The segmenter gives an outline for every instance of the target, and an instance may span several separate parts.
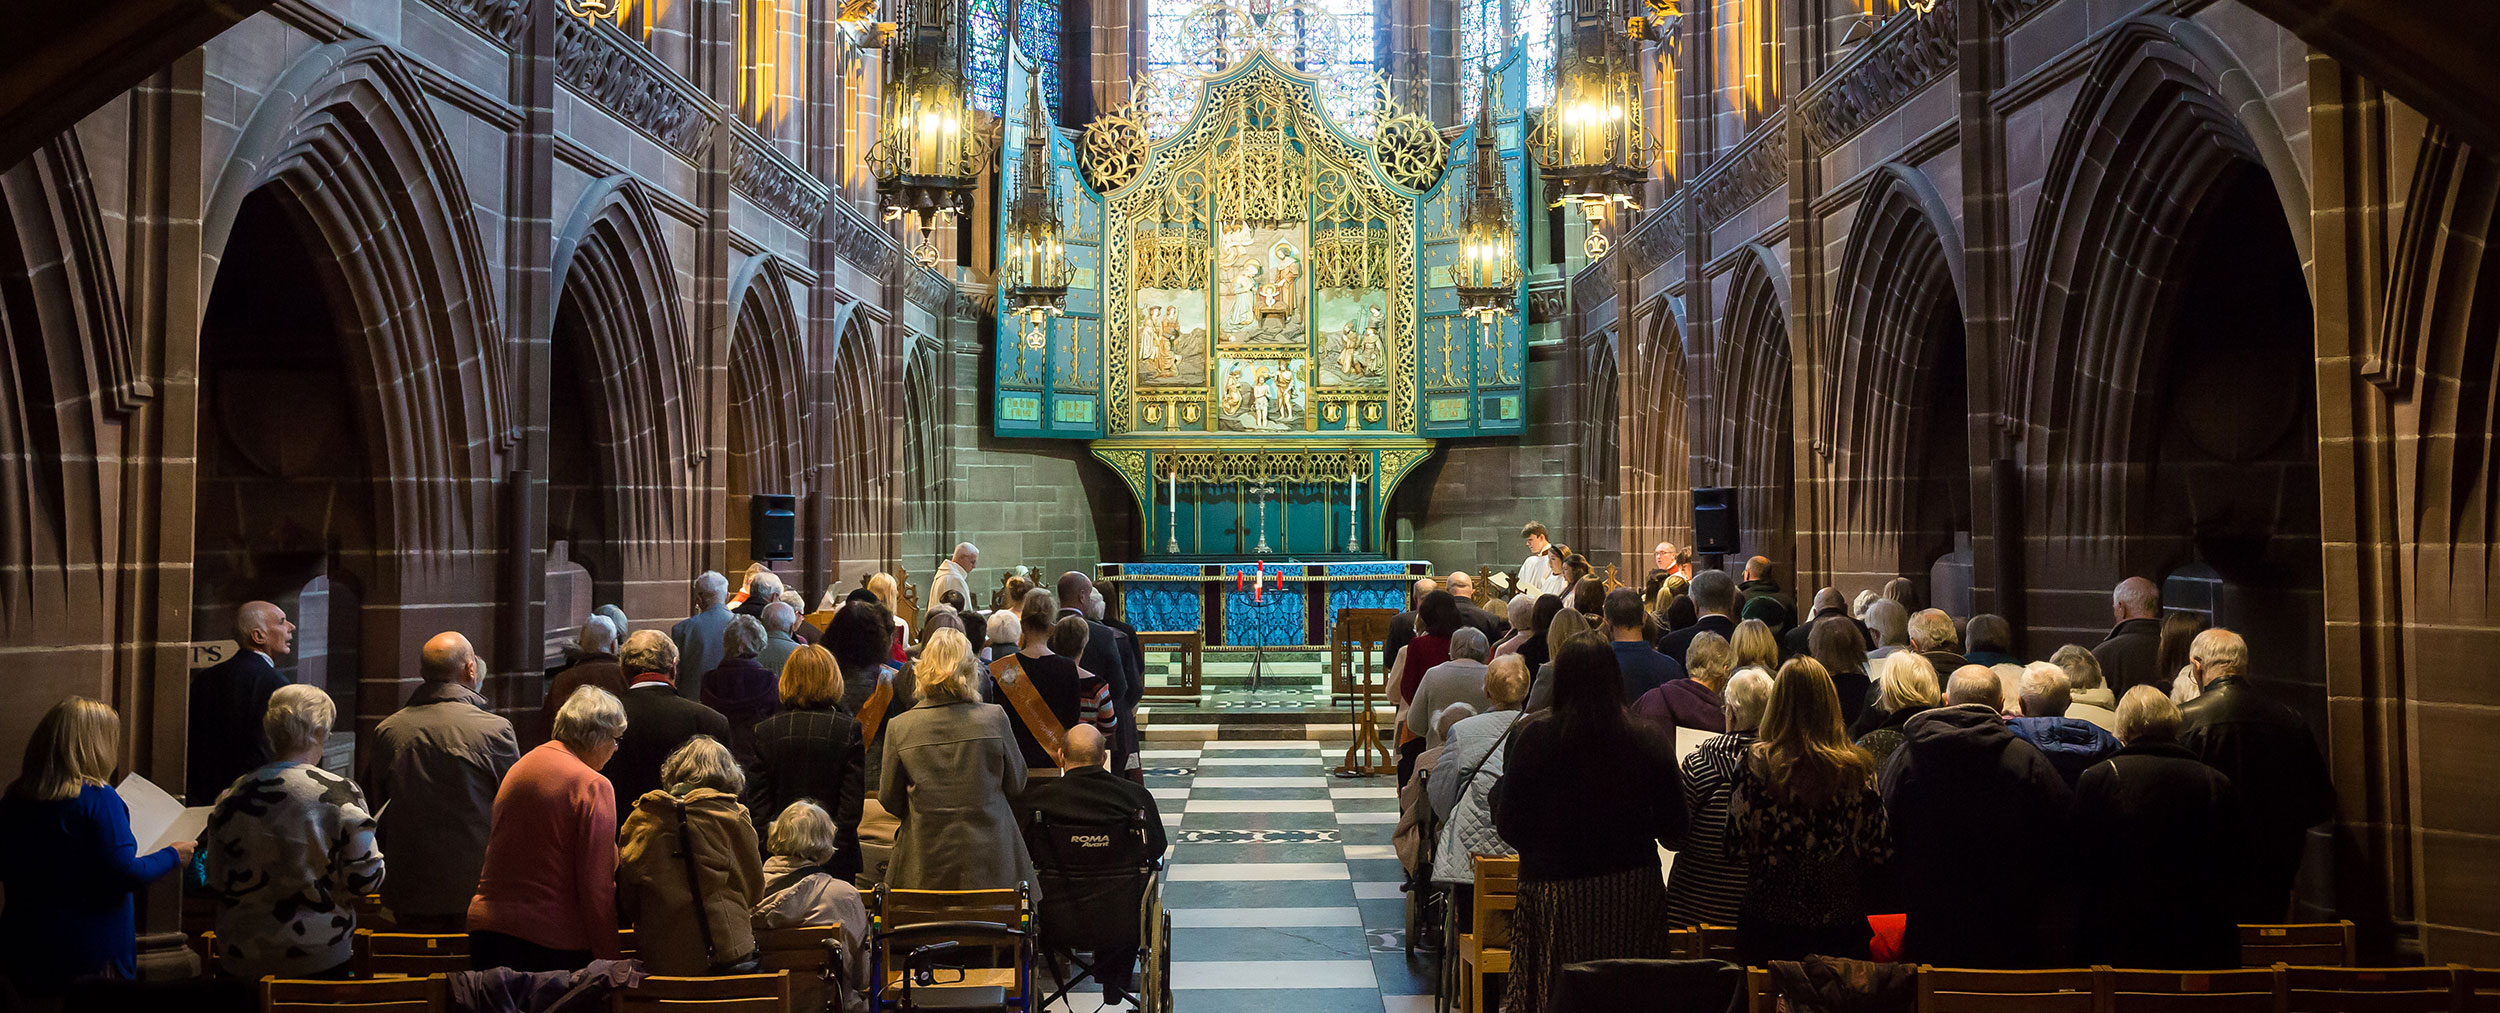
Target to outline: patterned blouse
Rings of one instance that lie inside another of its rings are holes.
[[[203,837],[207,885],[218,897],[216,956],[222,974],[250,981],[270,974],[296,978],[335,969],[351,960],[358,899],[377,889],[384,877],[384,859],[375,842],[375,819],[367,813],[363,794],[351,780],[308,764],[282,761],[266,765],[244,776],[218,798]]]
[[[1881,798],[1871,785],[1810,809],[1778,802],[1750,763],[1739,763],[1728,813],[1727,856],[1747,863],[1748,875],[1739,923],[1757,919],[1770,924],[1803,928],[1825,928],[1865,921],[1871,886],[1891,856],[1888,827]]]
[[[1677,853],[1667,881],[1667,915],[1669,927],[1735,924],[1746,887],[1748,866],[1742,857],[1732,857],[1727,845],[1729,808],[1737,769],[1743,765],[1744,750],[1757,740],[1753,731],[1722,734],[1704,741],[1683,759],[1681,767],[1687,822],[1683,833],[1669,844]]]

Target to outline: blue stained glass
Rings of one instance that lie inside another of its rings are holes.
[[[1555,36],[1556,6],[1562,0],[1523,0],[1520,22],[1520,33],[1526,41],[1527,57],[1527,88],[1526,105],[1530,108],[1541,107],[1550,102],[1554,88],[1556,49]]]
[[[1559,0],[1511,0],[1509,5],[1517,14],[1516,30],[1504,20],[1504,0],[1460,0],[1461,105],[1463,115],[1472,119],[1486,90],[1487,72],[1507,58],[1511,44],[1518,43],[1526,48],[1527,109],[1545,105],[1552,96],[1556,53],[1554,33]]]
[[[1045,101],[1054,112],[1060,107],[1060,69],[1061,13],[1059,0],[1023,0],[1018,8],[1018,44],[1023,53],[1037,64]]]
[[[1008,0],[965,0],[963,9],[967,24],[968,47],[965,58],[967,83],[973,106],[994,115],[1004,114],[1005,49]]]
[[[1216,73],[1257,45],[1320,81],[1320,95],[1340,124],[1364,137],[1372,130],[1372,76],[1375,71],[1376,28],[1372,0],[1278,0],[1265,8],[1267,21],[1254,25],[1202,0],[1148,0],[1146,70],[1149,85],[1139,90],[1149,132],[1159,138],[1179,131],[1195,107],[1196,80]],[[1228,24],[1253,38],[1227,38]]]

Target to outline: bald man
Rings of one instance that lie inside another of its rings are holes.
[[[442,632],[425,643],[419,659],[420,683],[404,707],[377,725],[359,778],[372,811],[378,813],[378,843],[391,860],[391,873],[380,890],[385,905],[394,913],[400,932],[464,933],[466,914],[482,868],[493,802],[503,776],[518,759],[517,738],[510,722],[494,713],[477,690],[481,663],[470,641],[460,632]]]
[[[1038,816],[1052,826],[1088,825],[1118,828],[1114,833],[1123,836],[1132,824],[1145,833],[1139,857],[1160,857],[1167,848],[1166,830],[1150,790],[1115,774],[1106,767],[1107,753],[1100,731],[1082,723],[1068,729],[1062,754],[1062,778],[1034,780],[1018,800],[1018,811]],[[1103,985],[1106,1002],[1125,999],[1133,979],[1134,950],[1106,950],[1097,952],[1096,979]],[[1028,838],[1037,863],[1047,865],[1053,844],[1028,824]]]
[[[189,805],[208,805],[238,778],[270,762],[273,756],[261,728],[271,695],[289,681],[278,671],[276,659],[290,655],[295,627],[279,606],[265,601],[250,601],[237,608],[234,623],[236,653],[215,665],[192,674],[188,722],[186,794]]]
[[[1385,673],[1404,646],[1416,636],[1418,619],[1417,610],[1424,598],[1441,587],[1431,576],[1414,580],[1409,605],[1393,618],[1386,636],[1383,653],[1380,660],[1380,671]]]
[[[2143,577],[2128,577],[2112,590],[2112,612],[2114,625],[2107,638],[2090,649],[2102,667],[2106,685],[2120,697],[2134,685],[2149,684],[2168,691],[2176,672],[2158,672],[2162,606],[2158,584]]]

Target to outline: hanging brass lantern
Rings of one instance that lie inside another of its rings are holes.
[[[878,138],[866,158],[876,180],[876,191],[888,222],[909,216],[919,235],[913,254],[923,266],[935,266],[940,254],[933,237],[935,229],[967,213],[981,173],[992,152],[984,123],[977,119],[963,72],[963,42],[954,4],[939,0],[913,0],[898,25],[889,52]]]
[[[1557,60],[1554,92],[1529,139],[1543,182],[1555,195],[1553,207],[1572,206],[1582,213],[1589,225],[1583,249],[1590,261],[1603,258],[1610,247],[1603,223],[1609,205],[1638,211],[1637,187],[1645,181],[1657,152],[1644,127],[1640,74],[1632,54],[1630,32],[1616,29],[1627,20],[1615,18],[1610,4],[1598,3],[1594,14],[1582,14],[1567,28]]]
[[[1498,94],[1487,94],[1480,104],[1475,130],[1471,198],[1462,211],[1456,287],[1466,316],[1481,319],[1489,326],[1498,326],[1499,318],[1514,311],[1521,276],[1516,215],[1496,141],[1493,111]]]
[[[1047,318],[1062,315],[1070,274],[1060,215],[1060,189],[1049,146],[1050,115],[1035,75],[1027,108],[1030,119],[1025,131],[1022,157],[1016,168],[1015,188],[1001,252],[1000,283],[1006,297],[1005,311],[1022,317],[1028,343],[1038,337],[1046,339]]]

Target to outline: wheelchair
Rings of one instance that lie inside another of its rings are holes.
[[[1106,986],[1107,960],[1134,960],[1142,969],[1132,974],[1127,991],[1141,1010],[1158,1013],[1171,1010],[1170,963],[1170,920],[1160,900],[1163,880],[1160,856],[1148,853],[1143,813],[1115,823],[1057,820],[1038,810],[1026,810],[1022,828],[1040,880],[1040,948],[1058,986],[1041,1005],[1056,1004],[1089,978]]]
[[[1034,1002],[1036,938],[1031,890],[1026,886],[992,890],[895,890],[881,883],[869,897],[869,930],[866,941],[871,960],[871,1010],[877,1013],[905,1013],[920,1010],[988,1010],[1033,1013],[1043,1007]]]

